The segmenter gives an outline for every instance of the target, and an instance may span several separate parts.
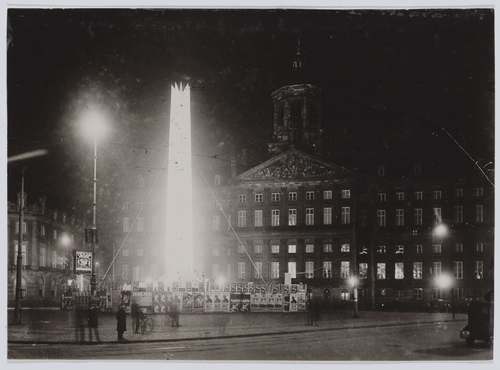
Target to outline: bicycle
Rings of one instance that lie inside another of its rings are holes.
[[[152,317],[151,317],[144,315],[140,317],[140,328],[141,334],[145,334],[150,333],[153,331],[154,326]]]

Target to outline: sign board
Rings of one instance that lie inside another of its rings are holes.
[[[137,304],[140,307],[152,307],[153,305],[153,295],[151,291],[133,291],[132,294],[132,302]]]
[[[76,251],[75,254],[75,271],[76,273],[81,272],[85,273],[87,272],[91,272],[92,270],[92,252],[84,251]]]

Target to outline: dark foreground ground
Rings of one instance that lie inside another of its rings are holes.
[[[74,333],[72,313],[56,311],[32,311],[24,313],[24,324],[20,326],[9,326],[8,358],[13,359],[138,359],[184,360],[273,360],[370,361],[379,360],[416,361],[420,360],[431,361],[450,360],[455,361],[492,360],[492,347],[479,343],[470,349],[458,336],[460,330],[465,324],[465,315],[458,315],[454,321],[449,314],[374,312],[361,312],[360,318],[353,319],[350,312],[332,312],[323,315],[318,327],[305,326],[305,314],[296,313],[206,314],[181,316],[181,328],[171,328],[165,317],[156,317],[153,333],[135,335],[131,331],[131,320],[128,321],[127,343],[116,343],[114,315],[103,315],[100,319],[101,344],[92,344],[76,342]]]

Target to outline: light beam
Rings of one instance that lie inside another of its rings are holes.
[[[171,88],[170,122],[168,147],[166,225],[166,255],[164,280],[171,282],[180,279],[184,281],[191,280],[193,276],[193,224],[192,201],[192,174],[191,151],[190,85],[185,86],[174,84]]]

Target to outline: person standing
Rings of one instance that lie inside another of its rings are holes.
[[[134,302],[131,306],[131,314],[133,322],[134,332],[134,334],[138,334],[139,333],[140,323],[140,310],[138,304]]]
[[[89,341],[92,342],[93,340],[93,334],[95,334],[96,339],[99,344],[101,342],[99,334],[98,326],[98,322],[99,308],[96,301],[97,300],[91,299],[91,303],[90,303],[88,319],[89,337]]]
[[[74,309],[74,315],[75,341],[78,342],[84,342],[85,338],[85,311],[83,306],[79,303],[77,303]]]
[[[176,297],[174,297],[172,304],[171,311],[172,309],[172,327],[179,327],[179,309],[178,298]]]
[[[126,331],[126,316],[125,307],[124,305],[120,305],[118,311],[116,315],[117,323],[117,327],[118,341],[124,341],[125,339],[122,334]]]

